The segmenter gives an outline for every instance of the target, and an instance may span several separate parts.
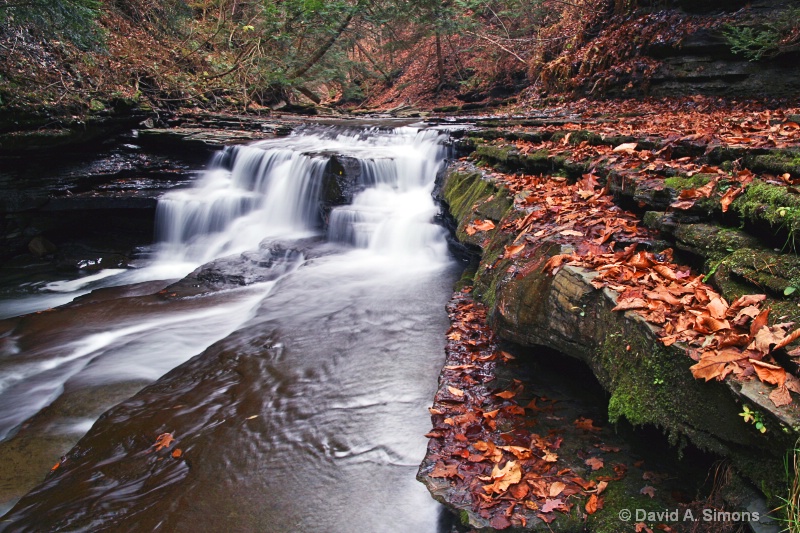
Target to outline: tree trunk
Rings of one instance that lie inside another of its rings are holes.
[[[436,38],[436,45],[437,63],[439,78],[439,89],[444,86],[446,79],[442,52],[441,39],[438,29],[435,36]]]
[[[290,74],[289,78],[298,78],[302,76],[317,63],[334,44],[349,25],[353,17],[355,12],[360,5],[360,2],[348,15],[332,36],[300,67]]]

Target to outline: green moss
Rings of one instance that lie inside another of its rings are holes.
[[[749,168],[755,172],[766,172],[781,175],[779,174],[789,173],[796,176],[800,174],[800,151],[796,150],[775,150],[768,154],[758,155],[748,157]]]
[[[455,283],[454,288],[455,292],[461,291],[465,287],[473,285],[477,267],[473,265],[471,265],[464,270],[460,279]]]
[[[776,228],[785,228],[789,233],[790,238],[794,240],[794,234],[800,227],[800,195],[789,192],[786,187],[766,183],[760,180],[755,180],[747,188],[744,194],[735,200],[731,207],[740,216],[753,222],[765,222]]]
[[[625,528],[625,523],[620,518],[620,512],[624,509],[634,513],[638,508],[650,512],[664,511],[664,502],[649,497],[645,495],[637,495],[639,487],[633,487],[634,484],[642,485],[639,480],[625,478],[620,482],[611,482],[604,492],[604,507],[595,514],[590,516],[587,521],[588,529],[594,533],[618,533]]]
[[[105,105],[101,101],[94,99],[92,99],[89,103],[89,107],[90,111],[95,112],[100,112],[104,110],[105,109]]]
[[[705,185],[710,181],[712,176],[708,174],[696,174],[690,177],[684,176],[677,176],[664,179],[664,184],[666,187],[680,191],[686,189],[693,189],[701,187]]]
[[[587,130],[581,130],[577,131],[562,131],[554,133],[550,139],[554,142],[560,142],[569,135],[568,143],[576,146],[586,141],[591,145],[599,145],[606,144],[602,137],[598,134]]]

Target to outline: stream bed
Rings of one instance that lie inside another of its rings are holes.
[[[431,193],[446,154],[442,132],[407,127],[394,129],[317,129],[221,151],[192,186],[169,192],[159,200],[156,222],[157,244],[130,269],[102,270],[82,279],[42,282],[25,299],[24,310],[37,312],[0,321],[0,457],[6,466],[0,491],[8,509],[18,498],[26,477],[40,480],[63,451],[89,430],[46,479],[4,516],[0,530],[218,530],[299,531],[437,531],[442,509],[414,478],[426,446],[430,404],[436,385],[448,321],[444,308],[461,267],[449,256],[445,230],[433,222],[438,210]],[[324,207],[321,201],[330,154],[343,154],[358,162],[346,202]],[[174,439],[162,450],[153,445],[162,433]],[[5,315],[14,315],[15,300],[7,300]]]

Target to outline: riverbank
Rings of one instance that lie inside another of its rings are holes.
[[[607,417],[611,423],[625,419],[634,425],[659,428],[673,444],[687,443],[725,458],[776,506],[786,494],[783,460],[798,436],[798,416],[791,330],[799,315],[794,292],[798,259],[792,246],[797,144],[792,111],[740,115],[669,110],[626,117],[602,115],[602,108],[594,115],[562,115],[557,123],[545,118],[493,123],[466,133],[462,146],[466,159],[453,164],[442,184],[442,197],[454,219],[458,239],[476,252],[473,295],[487,306],[487,320],[498,340],[550,348],[584,362],[609,395]],[[511,519],[516,503],[537,510],[554,498],[544,493],[529,497],[517,478],[495,494],[475,484],[458,490],[458,479],[480,467],[454,456],[445,477],[431,473],[447,432],[433,437],[420,478],[453,509],[464,510],[473,526],[490,527],[478,510],[496,507],[504,498],[512,504],[504,518]],[[535,530],[554,517],[564,523],[577,518],[570,504],[554,515],[533,513],[505,525]],[[583,501],[594,492],[585,487],[570,500],[592,530],[602,530]],[[464,436],[464,425],[445,422],[435,413],[434,426]],[[465,457],[483,453],[469,439],[461,443]],[[485,462],[481,474],[500,483],[508,473],[491,474]],[[507,453],[496,457],[498,469],[514,459]],[[439,394],[451,385],[445,369]],[[572,468],[569,457],[563,457],[565,468]]]

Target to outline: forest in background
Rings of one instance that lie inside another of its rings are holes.
[[[687,36],[705,31],[724,36],[723,48],[747,61],[771,61],[796,54],[800,40],[799,8],[779,3],[660,0],[64,0],[3,0],[0,6],[0,107],[11,109],[45,109],[58,114],[77,114],[130,107],[225,109],[240,112],[260,112],[289,103],[311,103],[348,108],[439,107],[491,97],[503,99],[513,96],[528,102],[554,95],[603,97],[647,95],[650,77],[659,69],[658,49],[679,49]]]

